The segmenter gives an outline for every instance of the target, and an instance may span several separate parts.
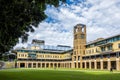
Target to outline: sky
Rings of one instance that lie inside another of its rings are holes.
[[[67,0],[67,4],[60,4],[60,6],[56,8],[56,7],[48,5],[47,6],[47,10],[46,8],[45,13],[49,17],[40,23],[39,24],[38,28],[35,28],[35,32],[33,33],[29,33],[28,42],[23,44],[20,42],[14,47],[22,47],[22,46],[26,47],[28,43],[29,45],[33,39],[45,40],[45,44],[48,45],[64,45],[73,46],[73,29],[76,24],[85,24],[87,28],[87,42],[92,41],[98,38],[105,38],[119,34],[120,34],[120,0]]]

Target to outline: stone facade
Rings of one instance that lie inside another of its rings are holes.
[[[58,46],[58,49],[51,49],[43,48],[43,46],[37,45],[30,46],[30,48],[22,49],[18,49],[17,52],[17,67],[20,68],[24,67],[25,68],[74,68],[89,69],[110,70],[110,68],[112,68],[116,70],[120,70],[120,35],[117,35],[106,38],[105,39],[101,38],[98,39],[88,43],[86,43],[86,25],[81,24],[77,24],[74,28],[74,30],[73,37],[74,35],[73,49],[68,46]],[[62,49],[59,49],[60,48]]]

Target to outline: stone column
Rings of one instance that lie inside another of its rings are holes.
[[[46,63],[44,63],[45,65],[45,69],[46,67]]]
[[[97,69],[96,59],[94,62],[94,68]]]
[[[63,68],[63,63],[61,63],[61,68]]]
[[[74,55],[72,55],[72,61],[71,68],[75,68],[74,65]]]
[[[40,65],[38,61],[37,66],[38,64],[38,68],[40,68]]]
[[[70,63],[68,63],[68,68],[70,68]]]
[[[26,66],[28,69],[28,64],[29,64],[27,61]]]
[[[50,62],[48,66],[49,66],[50,69]]]
[[[80,60],[80,67],[82,70],[83,67],[82,60]]]
[[[91,69],[91,61],[89,61],[89,69]]]
[[[42,61],[41,64],[41,68],[43,68],[42,65]]]
[[[41,68],[41,61],[39,64],[39,68]]]
[[[100,67],[102,71],[103,69],[103,60],[100,60]]]
[[[33,62],[31,62],[31,68],[33,68]]]
[[[34,63],[36,64],[36,68],[38,68],[38,62]]]
[[[25,63],[25,68],[28,68],[28,62]]]
[[[72,61],[71,66],[71,68],[75,68],[74,61]]]
[[[78,61],[76,61],[76,68],[78,68]]]
[[[116,58],[116,70],[119,71],[120,69],[120,65],[119,58]]]
[[[24,68],[27,68],[27,62],[23,62],[24,64]]]
[[[23,63],[25,64],[24,68],[26,68],[26,62]]]
[[[69,63],[66,64],[68,65],[67,68],[69,68]]]
[[[20,68],[20,64],[21,63],[17,62],[17,67]]]
[[[108,60],[108,70],[110,70],[111,66],[111,62],[109,58]]]
[[[63,69],[65,65],[63,64],[65,63],[62,63]]]
[[[70,68],[70,63],[68,63],[68,68]]]
[[[54,64],[56,63],[53,63],[53,67],[52,68],[56,67],[55,66]]]
[[[58,63],[55,64],[57,64],[56,68],[58,68]]]

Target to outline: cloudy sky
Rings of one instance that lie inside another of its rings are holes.
[[[25,46],[30,43],[31,43],[32,39],[34,39],[45,40],[45,44],[48,45],[56,45],[60,44],[63,45],[67,45],[72,46],[73,44],[73,27],[77,24],[82,23],[80,24],[85,24],[87,27],[87,42],[94,40],[100,37],[105,38],[113,35],[120,34],[120,0],[67,0],[67,4],[63,4],[56,8],[54,6],[50,6],[48,5],[46,10],[45,11],[45,12],[48,17],[48,18],[41,23],[40,23],[38,28],[34,29],[37,30],[33,33],[28,34],[30,35],[27,43],[23,44],[20,43],[15,46],[17,47],[21,46]]]

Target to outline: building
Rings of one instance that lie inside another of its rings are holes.
[[[70,68],[71,64],[72,48],[69,46],[60,45],[56,46],[45,45],[43,44],[44,45],[38,44],[31,44],[25,49],[18,49],[17,52],[17,65],[20,69],[20,67],[31,68],[57,68],[57,67],[61,68],[59,67],[63,68],[68,67]]]
[[[17,67],[22,68],[20,67],[29,68],[75,68],[92,69],[98,69],[102,70],[105,69],[110,70],[110,68],[117,69],[115,70],[120,70],[120,35],[117,35],[109,37],[104,39],[105,38],[98,38],[98,39],[88,43],[86,41],[86,25],[81,24],[77,24],[74,28],[74,34],[73,32],[74,37],[73,48],[69,46],[62,45],[54,46],[47,45],[43,44],[46,42],[39,40],[34,40],[27,48],[23,49],[18,49],[17,52]]]

